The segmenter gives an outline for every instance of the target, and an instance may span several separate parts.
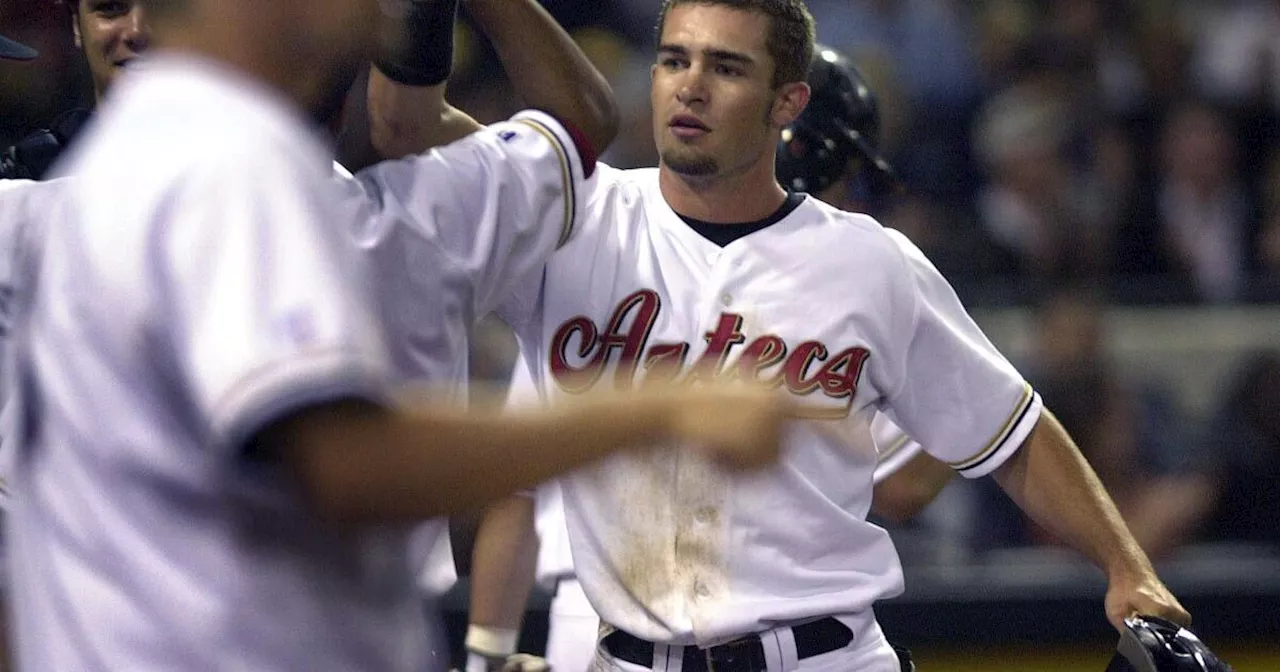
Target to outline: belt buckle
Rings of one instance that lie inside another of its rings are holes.
[[[754,654],[763,652],[759,639],[748,636],[717,646],[703,649],[704,659],[706,663],[707,672],[717,672],[718,667],[723,668],[724,672],[734,672],[742,670],[749,670],[753,672],[765,672],[767,665],[766,661],[760,656]]]

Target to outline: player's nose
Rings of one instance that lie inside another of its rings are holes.
[[[146,20],[145,11],[136,5],[129,15],[124,38],[128,47],[135,52],[145,51],[149,47],[150,27]]]
[[[686,77],[677,90],[677,100],[684,105],[688,106],[697,103],[706,102],[707,96],[707,90],[701,77],[691,74]]]

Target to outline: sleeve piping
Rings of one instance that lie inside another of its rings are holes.
[[[564,143],[554,131],[539,120],[528,117],[520,117],[516,122],[526,125],[545,137],[550,143],[556,152],[560,166],[562,181],[564,185],[564,209],[565,215],[556,249],[563,247],[571,237],[577,218],[577,187],[569,152]]]
[[[967,478],[974,478],[988,474],[1001,464],[1014,452],[1019,448],[1038,420],[1039,410],[1042,406],[1039,395],[1032,389],[1029,383],[1024,383],[1024,391],[1019,401],[998,433],[985,447],[968,459],[947,463]]]

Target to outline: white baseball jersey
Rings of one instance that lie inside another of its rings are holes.
[[[353,176],[338,167],[334,186],[339,202],[333,221],[352,224],[351,239],[367,256],[372,272],[376,304],[387,333],[395,375],[400,382],[428,383],[433,396],[450,395],[460,403],[465,401],[470,336],[477,320],[490,312],[521,283],[536,282],[548,257],[571,236],[583,204],[585,168],[570,133],[554,118],[541,112],[525,111],[504,122],[488,126],[454,143],[419,156],[376,164]],[[429,596],[445,593],[456,579],[445,519],[424,523],[414,536],[415,557],[423,562],[418,583]]]
[[[596,385],[628,386],[651,375],[680,376],[687,380],[732,376],[770,382],[802,400],[813,419],[790,428],[781,466],[745,477],[726,474],[687,451],[621,455],[561,480],[575,568],[589,598],[605,622],[652,642],[707,646],[771,626],[825,615],[858,613],[903,589],[900,565],[886,531],[866,522],[877,452],[868,427],[875,411],[882,410],[936,456],[970,478],[987,474],[1015,452],[1040,416],[1039,397],[970,319],[948,284],[912,243],[866,216],[843,212],[810,197],[775,224],[721,247],[700,236],[671,210],[660,193],[657,169],[620,171],[599,167],[577,236],[549,261],[543,283],[516,297],[502,312],[516,330],[539,387],[551,397],[588,393]]]
[[[873,476],[874,483],[879,484],[907,464],[924,450],[922,446],[899,427],[884,413],[877,413],[871,423],[871,434],[877,448],[877,462]]]
[[[535,525],[539,546],[536,568],[536,581],[545,589],[554,590],[557,581],[574,577],[573,563],[564,514],[563,498],[558,481],[551,481],[540,485],[536,492],[535,509]],[[877,412],[871,424],[872,437],[877,449],[877,461],[873,477],[874,483],[878,484],[896,472],[924,450],[919,443],[913,440],[884,414]],[[517,357],[510,379],[509,403],[520,404],[531,398],[538,399],[538,391],[528,364],[522,355]]]
[[[48,227],[30,306],[18,310],[19,435],[10,514],[18,656],[22,669],[103,671],[128,669],[419,670],[426,659],[425,626],[406,559],[405,531],[398,529],[339,530],[312,517],[282,466],[246,445],[257,429],[295,409],[340,398],[385,398],[390,362],[365,293],[364,268],[331,215],[336,209],[328,150],[307,122],[276,94],[215,65],[158,55],[123,79],[65,169],[75,176],[65,219]]]
[[[46,222],[59,216],[67,179],[42,182],[23,180],[0,180],[0,509],[8,504],[7,484],[10,473],[12,452],[9,448],[13,413],[9,398],[12,351],[9,345],[20,281],[29,271],[25,266],[33,261]]]

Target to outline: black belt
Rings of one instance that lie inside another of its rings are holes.
[[[764,672],[767,668],[763,645],[759,636],[754,634],[704,650],[691,645],[683,647],[683,672]],[[837,650],[846,646],[854,639],[850,628],[835,618],[827,617],[819,620],[791,627],[794,636],[797,658],[804,659]],[[654,661],[654,644],[618,629],[603,639],[603,644],[614,658],[651,669]]]

